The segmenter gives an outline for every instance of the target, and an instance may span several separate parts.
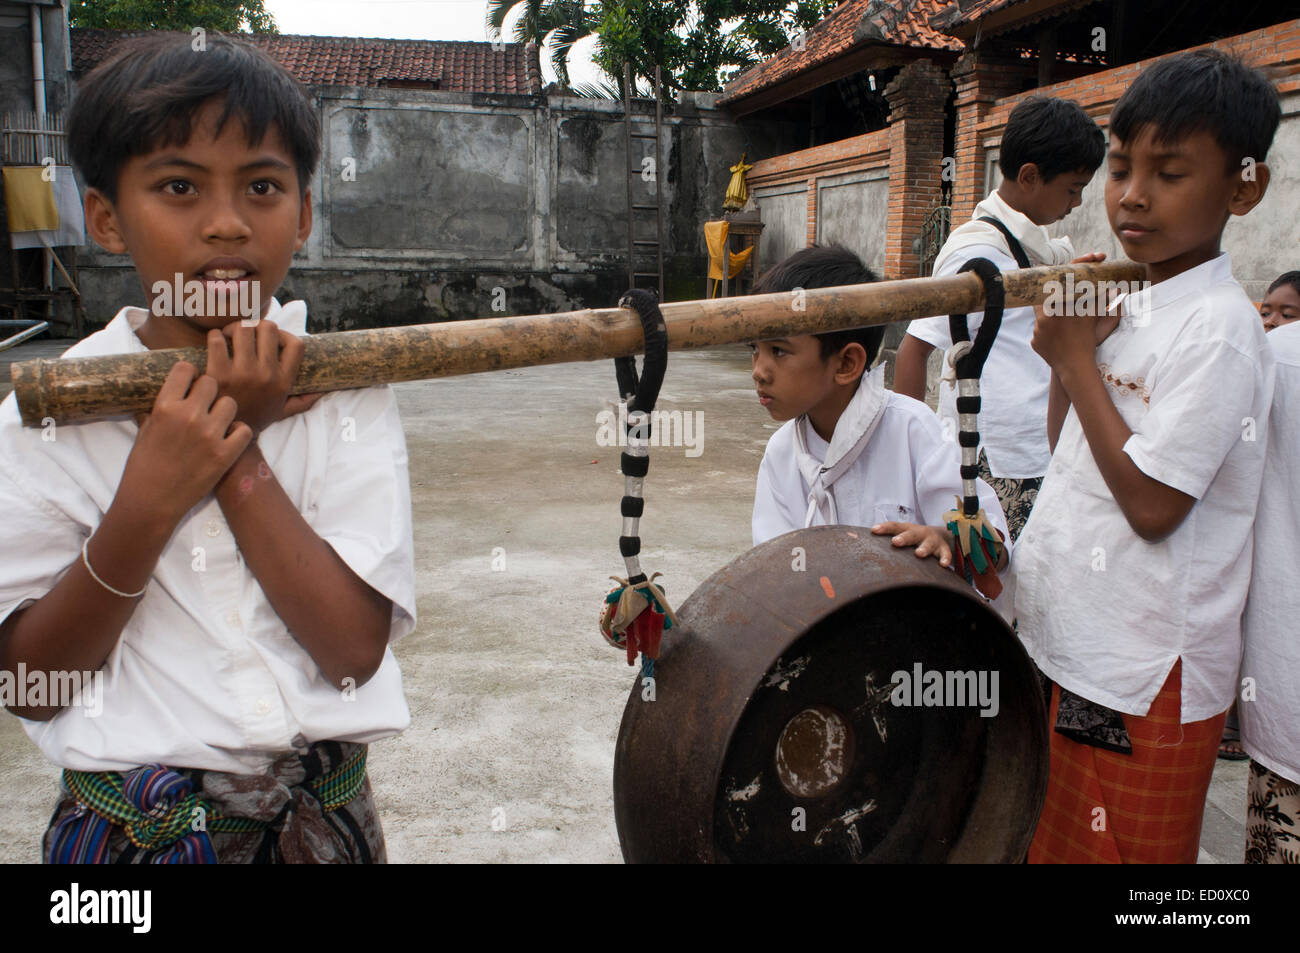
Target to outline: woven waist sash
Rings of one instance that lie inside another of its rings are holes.
[[[276,828],[276,820],[224,815],[216,806],[196,793],[190,777],[159,764],[151,764],[126,772],[86,772],[64,769],[63,785],[84,810],[67,819],[55,833],[54,863],[106,863],[111,827],[121,827],[132,844],[142,850],[163,852],[156,863],[217,862],[208,834],[213,833],[235,834],[263,832]],[[300,787],[314,796],[324,812],[332,812],[352,801],[362,789],[366,775],[367,745],[358,745],[352,755],[325,774],[304,782]]]

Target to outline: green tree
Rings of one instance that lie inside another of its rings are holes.
[[[264,0],[72,0],[68,14],[70,27],[127,30],[173,30],[188,31],[196,27],[222,32],[278,33],[273,16],[265,9]]]

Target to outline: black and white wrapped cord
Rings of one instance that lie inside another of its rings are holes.
[[[644,511],[644,484],[649,465],[649,449],[652,437],[652,414],[666,368],[668,344],[666,327],[654,293],[634,288],[622,297],[619,306],[633,310],[641,321],[645,343],[645,357],[639,378],[632,356],[615,359],[620,396],[626,403],[626,449],[621,455],[621,468],[624,475],[624,493],[620,505],[622,524],[619,546],[629,578],[612,577],[620,586],[607,594],[599,625],[607,642],[626,651],[629,665],[640,653],[643,675],[652,677],[662,634],[677,622],[661,588],[654,583],[659,573],[647,575],[640,566],[640,520]]]
[[[627,405],[626,448],[621,457],[621,468],[625,478],[624,493],[621,503],[623,522],[619,545],[628,573],[628,583],[635,587],[647,580],[640,566],[639,555],[641,547],[639,524],[644,508],[644,481],[648,471],[652,420],[651,414],[656,402],[666,367],[667,349],[667,331],[656,296],[648,290],[635,289],[627,291],[618,306],[631,309],[640,316],[645,340],[645,355],[641,373],[638,378],[634,357],[618,358],[615,363],[620,395]]]
[[[957,545],[956,564],[990,598],[995,598],[1002,588],[996,571],[1005,543],[981,509],[978,493],[980,442],[978,418],[981,407],[980,376],[1001,324],[1005,303],[1005,290],[1001,273],[993,263],[983,258],[974,258],[964,264],[959,272],[975,271],[984,286],[985,306],[980,328],[972,342],[966,313],[950,315],[950,331],[953,344],[945,356],[945,379],[954,385],[958,418],[958,440],[961,452],[960,472],[962,492],[959,509],[943,515]]]

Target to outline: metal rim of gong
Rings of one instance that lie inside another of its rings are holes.
[[[1039,815],[1047,784],[1047,719],[1035,669],[1011,628],[956,575],[859,527],[822,526],[786,534],[749,551],[707,579],[678,610],[680,626],[667,637],[657,665],[654,702],[644,701],[641,677],[634,682],[619,731],[614,770],[615,816],[624,857],[628,862],[714,862],[734,859],[718,847],[714,812],[736,734],[773,666],[818,625],[854,607],[859,611],[906,589],[910,598],[930,591],[933,604],[966,612],[1005,675],[999,716],[988,719],[977,773],[961,823],[936,857],[934,844],[918,853],[915,844],[891,843],[862,853],[866,861],[1018,862],[1024,857]],[[791,572],[791,555],[798,546],[807,562],[803,572]],[[769,860],[791,860],[776,848]]]

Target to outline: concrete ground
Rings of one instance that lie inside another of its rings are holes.
[[[620,862],[611,785],[614,741],[634,671],[601,638],[595,624],[609,575],[624,572],[618,548],[619,448],[598,445],[597,415],[616,391],[611,362],[556,366],[396,385],[411,458],[419,623],[415,632],[396,646],[413,721],[404,735],[371,746],[370,769],[392,862]],[[753,477],[774,426],[752,396],[747,349],[672,354],[659,408],[703,413],[702,453],[674,446],[653,450],[642,530],[645,568],[662,571],[667,595],[677,605],[706,577],[749,547]],[[35,862],[57,787],[57,770],[49,766],[12,716],[0,715],[0,862]],[[1245,764],[1219,762],[1206,809],[1200,861],[1239,863],[1244,846]],[[58,354],[66,344],[33,342],[0,355],[0,396],[8,392],[7,362]]]

